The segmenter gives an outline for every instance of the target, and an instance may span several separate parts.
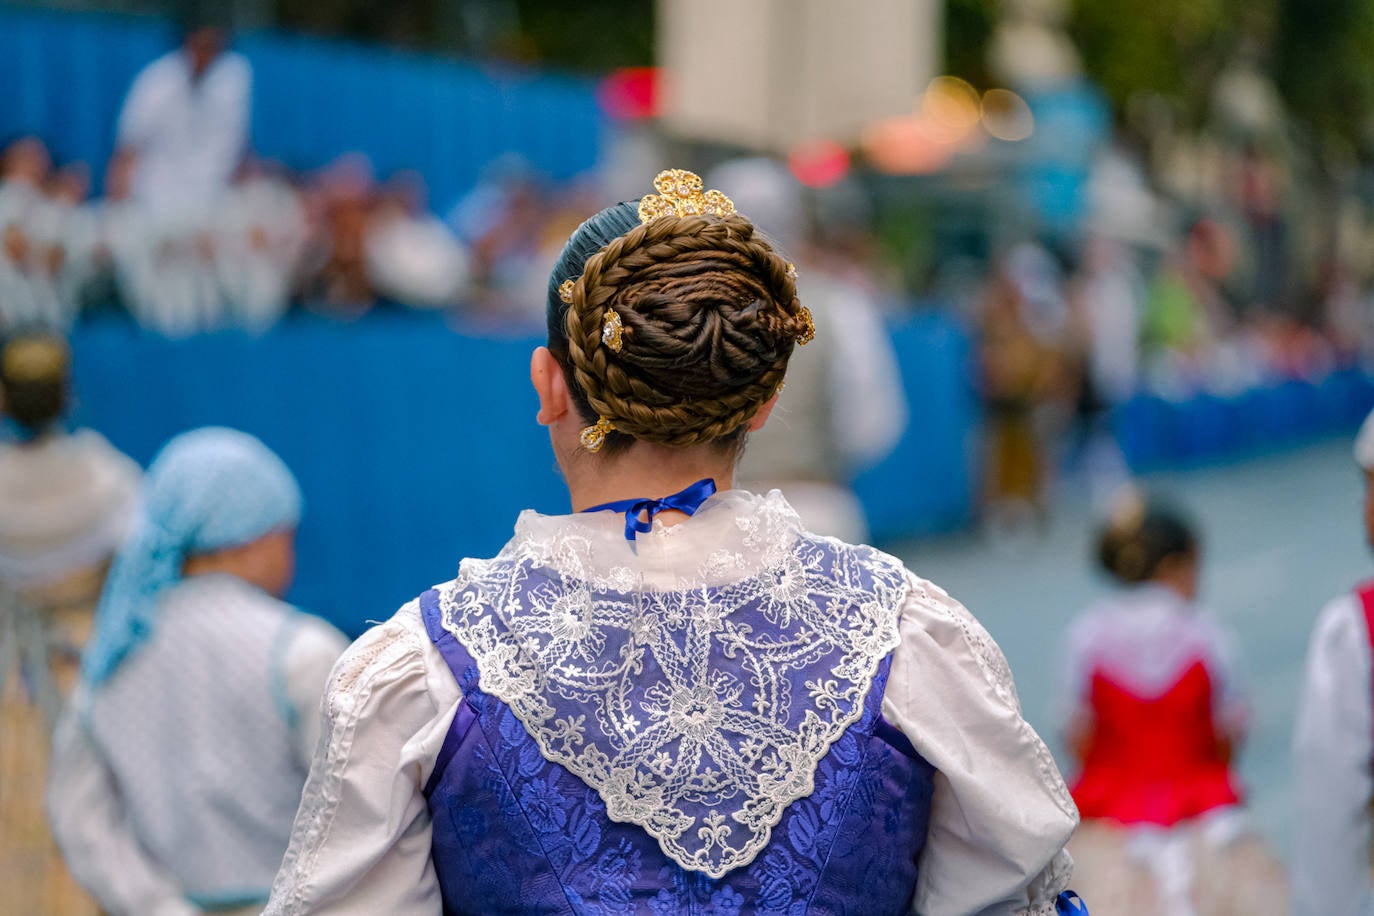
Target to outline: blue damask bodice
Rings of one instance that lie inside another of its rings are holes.
[[[934,770],[880,713],[904,590],[901,574],[874,551],[805,538],[768,570],[747,582],[677,593],[617,590],[616,583],[573,581],[545,566],[506,556],[465,568],[458,580],[419,599],[427,630],[461,687],[463,697],[425,792],[433,822],[433,857],[447,914],[895,914],[909,910],[927,829]]]

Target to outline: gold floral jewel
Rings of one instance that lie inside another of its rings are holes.
[[[811,311],[806,307],[802,307],[798,314],[804,323],[804,327],[801,333],[796,336],[797,343],[801,346],[805,346],[813,340],[815,336],[815,327]]]
[[[573,293],[575,282],[573,279],[567,279],[559,286],[559,294],[560,298],[564,303],[571,304],[573,300]]]
[[[609,433],[615,429],[612,423],[605,417],[600,417],[596,424],[584,428],[580,434],[580,444],[590,452],[598,452],[604,444]]]
[[[602,343],[614,352],[619,353],[623,345],[623,323],[615,309],[607,308],[603,316]]]
[[[794,263],[788,261],[787,266],[787,275],[794,283],[798,277],[797,269]]]
[[[734,203],[718,190],[703,191],[703,180],[695,173],[680,169],[670,169],[660,172],[654,181],[655,189],[660,193],[647,195],[640,200],[638,213],[641,223],[647,223],[661,216],[678,216],[705,215],[726,216],[736,213]]]

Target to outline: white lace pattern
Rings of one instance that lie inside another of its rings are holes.
[[[605,522],[530,520],[495,560],[465,562],[457,579],[439,590],[444,625],[477,661],[482,690],[507,704],[548,760],[562,765],[598,792],[613,820],[638,824],[679,866],[717,878],[750,862],[765,846],[788,805],[813,791],[815,767],[845,730],[859,719],[880,662],[899,642],[898,620],[910,586],[901,563],[885,554],[801,533],[795,516],[782,500],[760,499],[745,513],[705,513],[694,535],[695,521],[643,537],[634,554],[600,535]],[[691,575],[664,582],[662,559],[673,554],[673,539],[696,538],[715,525],[716,534]]]

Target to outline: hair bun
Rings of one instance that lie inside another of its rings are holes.
[[[742,215],[728,214],[655,218],[613,238],[587,259],[577,282],[557,284],[559,299],[567,304],[563,325],[575,393],[585,396],[590,422],[605,420],[615,427],[607,442],[620,435],[677,446],[688,446],[724,439],[740,431],[776,390],[783,378],[794,345],[815,334],[809,313],[797,302],[793,268]],[[608,331],[609,315],[621,326]]]

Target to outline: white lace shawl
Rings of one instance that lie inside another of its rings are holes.
[[[718,877],[755,859],[790,803],[813,792],[815,767],[845,730],[859,719],[880,661],[899,643],[898,620],[909,587],[901,562],[877,551],[803,534],[794,511],[777,495],[759,500],[754,512],[731,511],[742,496],[726,493],[707,503],[690,526],[657,528],[633,547],[596,518],[524,516],[511,543],[493,560],[465,562],[456,581],[440,590],[443,623],[477,661],[483,690],[508,704],[548,760],[562,765],[600,793],[611,819],[640,825],[681,867]],[[676,569],[682,549],[705,561]],[[704,536],[714,549],[698,549]]]

